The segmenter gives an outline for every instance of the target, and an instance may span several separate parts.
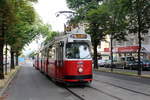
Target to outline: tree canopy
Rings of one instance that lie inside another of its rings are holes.
[[[0,0],[0,59],[0,78],[2,78],[1,76],[3,76],[3,55],[3,50],[4,44],[8,44],[11,48],[11,58],[13,61],[11,61],[11,66],[15,67],[14,66],[14,52],[17,58],[18,57],[24,46],[30,43],[36,36],[40,35],[47,36],[50,31],[53,31],[49,29],[47,29],[47,25],[43,24],[43,23],[39,18],[35,10],[34,10],[32,2],[36,2],[39,0]]]
[[[120,39],[120,40],[125,39],[124,37],[126,33],[125,32],[124,30],[126,25],[127,25],[125,19],[125,14],[123,14],[124,10],[126,13],[126,9],[124,8],[125,0],[81,0],[80,2],[76,1],[67,0],[68,5],[69,7],[77,12],[76,16],[70,20],[70,22],[75,23],[79,23],[84,22],[82,23],[87,23],[86,32],[90,34],[92,38],[94,49],[94,58],[95,62],[94,67],[97,68],[97,45],[101,43],[99,42],[105,40],[105,36],[108,34],[114,35],[113,36],[113,38]]]

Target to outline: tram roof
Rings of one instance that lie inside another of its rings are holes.
[[[59,36],[54,37],[54,39],[50,41],[50,42],[45,45],[41,46],[41,49],[39,50],[42,50],[51,45],[55,43],[53,42],[66,41],[71,42],[75,40],[84,40],[91,41],[91,38],[89,34],[81,33],[69,33],[71,34],[67,34]]]

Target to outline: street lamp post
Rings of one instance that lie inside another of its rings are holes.
[[[74,16],[76,13],[72,11],[59,11],[57,12],[56,13],[56,17],[58,17],[62,14],[64,14],[66,17],[68,19]],[[70,26],[69,28],[65,26],[67,25],[65,23],[64,25],[64,32],[65,34],[67,30],[70,30]],[[68,15],[69,13],[71,15]],[[67,15],[65,15],[66,13]]]

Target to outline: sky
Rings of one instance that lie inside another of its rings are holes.
[[[39,0],[38,3],[35,4],[34,7],[37,12],[38,13],[40,17],[43,21],[45,23],[51,24],[53,30],[56,31],[63,31],[63,27],[65,22],[67,21],[65,16],[63,15],[58,16],[60,17],[56,17],[56,13],[60,11],[66,11],[70,10],[68,9],[66,4],[66,0]]]
[[[34,7],[41,20],[46,24],[50,24],[52,26],[52,30],[55,31],[57,31],[62,32],[64,28],[64,24],[65,24],[67,20],[65,15],[63,15],[63,14],[58,17],[56,17],[56,13],[60,11],[68,11],[69,9],[67,7],[66,0],[38,0],[38,3],[33,4]],[[24,54],[27,55],[31,53],[33,51],[37,50],[39,48],[40,44],[43,40],[42,38],[39,39],[35,41],[34,41],[24,48],[27,48],[24,50],[23,51]]]

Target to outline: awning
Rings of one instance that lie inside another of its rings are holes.
[[[113,52],[123,53],[126,52],[138,52],[139,46],[135,45],[137,46],[130,46],[118,47],[114,47]],[[150,45],[142,45],[141,52],[150,53]],[[110,48],[104,48],[104,52],[110,52]]]
[[[128,46],[124,47],[118,47],[118,52],[137,52],[139,48],[139,46]]]
[[[137,46],[128,46],[124,47],[114,47],[113,52],[137,52],[139,47]],[[110,48],[104,48],[104,52],[110,52]]]

